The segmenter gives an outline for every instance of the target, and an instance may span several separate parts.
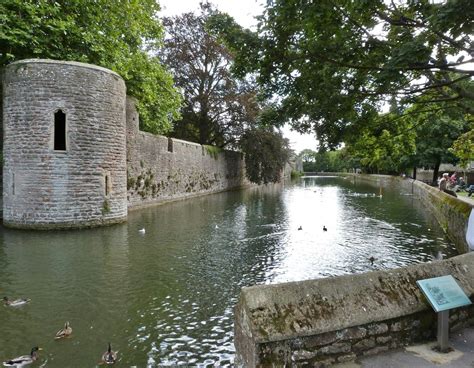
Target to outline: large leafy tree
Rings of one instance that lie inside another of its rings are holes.
[[[389,174],[398,173],[412,164],[410,159],[416,152],[416,132],[411,121],[400,119],[399,115],[392,113],[382,115],[375,119],[371,120],[371,124],[364,127],[358,135],[351,139],[348,149],[351,155],[358,158],[365,171],[379,173],[385,173]]]
[[[396,99],[404,107],[419,101],[420,96],[429,91],[432,99],[423,101],[426,110],[443,101],[443,107],[468,112],[473,112],[474,87],[471,79],[474,71],[465,65],[472,65],[472,26],[474,22],[474,9],[470,0],[450,0],[439,3],[427,0],[411,1],[390,1],[377,0],[355,1],[336,0],[324,1],[298,1],[277,0],[268,2],[256,33],[244,30],[224,16],[213,17],[211,26],[220,33],[236,54],[236,73],[256,73],[258,82],[265,87],[266,97],[279,96],[266,116],[270,121],[282,124],[288,120],[300,132],[316,131],[320,143],[333,148],[349,134],[358,134],[358,123],[375,118],[377,112],[386,102]]]
[[[181,119],[176,122],[172,134],[176,137],[200,143],[224,147],[235,147],[238,140],[248,127],[255,124],[259,108],[256,98],[256,90],[248,81],[236,79],[229,71],[234,58],[226,47],[207,31],[205,26],[208,18],[213,14],[218,14],[209,3],[201,3],[200,14],[188,13],[177,16],[163,19],[167,35],[164,43],[164,47],[159,50],[159,54],[165,63],[173,72],[177,86],[181,89],[184,99],[184,105]]]
[[[471,130],[458,137],[456,141],[453,144],[450,150],[459,160],[459,164],[465,169],[468,168],[469,164],[474,160],[474,130]]]
[[[391,113],[380,115],[377,119],[373,119],[361,129],[358,135],[354,135],[348,142],[348,147],[352,155],[358,157],[362,165],[369,171],[392,173],[403,171],[409,168],[414,168],[413,176],[416,177],[416,167],[428,167],[434,170],[433,175],[433,182],[437,179],[440,163],[457,163],[457,158],[451,153],[450,148],[457,137],[472,128],[472,122],[469,114],[463,114],[457,109],[451,109],[444,106],[445,102],[441,102],[427,109],[423,101],[433,99],[429,92],[420,98],[419,102],[404,110],[393,108]]]
[[[137,98],[141,119],[142,128],[155,133],[169,131],[172,120],[179,117],[180,96],[174,87],[171,74],[165,69],[157,58],[150,55],[147,51],[160,45],[163,38],[163,28],[157,16],[159,5],[155,0],[56,0],[2,0],[0,4],[0,68],[16,60],[28,58],[46,58],[86,62],[109,68],[120,74],[126,81],[128,93]]]
[[[283,170],[290,157],[291,153],[288,140],[284,138],[280,133],[275,131],[271,128],[253,128],[246,131],[240,139],[240,146],[245,155],[246,171],[247,178],[251,181],[258,184],[276,183],[280,181]]]

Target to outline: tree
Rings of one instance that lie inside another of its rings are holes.
[[[357,157],[365,171],[379,173],[391,174],[400,172],[407,168],[411,163],[407,157],[413,156],[416,151],[415,141],[416,137],[416,133],[413,127],[413,123],[407,119],[403,119],[396,113],[381,114],[381,115],[365,124],[361,129],[358,135],[354,135],[348,142],[348,150],[352,156]]]
[[[474,86],[471,80],[474,70],[464,67],[473,63],[471,35],[474,13],[470,0],[445,1],[439,4],[426,0],[401,2],[376,0],[360,1],[333,0],[329,1],[298,1],[276,0],[268,2],[256,33],[244,30],[224,16],[214,17],[209,25],[221,35],[236,54],[235,71],[241,75],[255,73],[268,98],[278,95],[266,116],[272,123],[281,124],[289,121],[295,129],[301,132],[315,131],[321,144],[333,148],[350,134],[357,134],[358,123],[375,118],[379,109],[394,98],[404,108],[418,101],[428,90],[432,99],[423,101],[426,110],[442,101],[444,107],[465,112],[473,112]]]
[[[463,168],[467,168],[470,162],[474,160],[474,130],[471,130],[458,137],[458,139],[454,142],[450,151],[459,159],[459,163]]]
[[[290,156],[289,142],[279,133],[272,130],[274,129],[254,128],[246,131],[240,139],[240,146],[245,155],[246,173],[248,179],[253,182],[259,184],[275,183],[280,181],[282,172]]]
[[[147,51],[160,45],[163,38],[163,28],[157,16],[159,5],[155,0],[132,1],[120,0],[98,0],[94,1],[82,0],[3,0],[0,4],[1,23],[0,36],[0,68],[13,61],[28,58],[45,58],[80,61],[99,65],[113,70],[122,76],[126,82],[128,93],[137,98],[141,119],[142,128],[152,132],[165,132],[170,129],[172,120],[179,117],[180,95],[173,86],[172,76],[162,65],[156,57],[151,56]]]
[[[298,157],[301,158],[303,166],[303,171],[306,172],[313,172],[317,171],[316,169],[316,165],[315,160],[316,162],[316,154],[318,153],[310,149],[304,149],[299,153]]]
[[[201,14],[187,13],[179,16],[163,19],[167,35],[163,48],[159,49],[159,54],[165,63],[173,72],[177,86],[181,89],[184,99],[184,105],[181,119],[176,122],[172,135],[179,138],[220,147],[234,147],[248,126],[252,126],[256,121],[259,108],[256,98],[256,90],[248,81],[235,79],[230,72],[230,67],[233,62],[233,57],[226,47],[207,31],[205,25],[208,18],[213,14],[218,14],[209,3],[201,3]]]

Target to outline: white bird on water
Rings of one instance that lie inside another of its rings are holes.
[[[141,228],[143,229],[139,229],[138,232],[141,234],[145,234],[145,228]]]

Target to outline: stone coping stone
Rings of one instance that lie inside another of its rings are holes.
[[[25,59],[16,61],[11,63],[7,65],[8,68],[13,67],[16,65],[27,64],[52,64],[68,66],[80,67],[94,70],[104,72],[108,74],[112,74],[122,80],[124,79],[117,73],[109,69],[99,66],[91,64],[81,62],[71,61],[65,61],[49,59],[35,59]]]
[[[396,269],[370,272],[367,273],[270,285],[261,285],[243,288],[239,302],[241,311],[239,323],[256,343],[274,342],[302,336],[309,336],[392,319],[431,309],[429,304],[416,284],[417,280],[452,274],[469,297],[473,295],[474,289],[474,253],[469,253],[445,260],[422,264],[418,264]]]

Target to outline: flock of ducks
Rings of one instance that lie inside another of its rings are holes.
[[[39,356],[39,352],[43,349],[35,345],[31,350],[30,354],[17,357],[3,362],[3,366],[8,367],[23,367],[27,365],[31,364],[37,360]],[[102,355],[100,364],[106,364],[110,365],[115,363],[117,359],[117,352],[112,351],[111,345],[112,344],[108,343],[108,348]],[[55,335],[54,339],[59,340],[57,339],[67,338],[71,337],[72,333],[72,328],[68,322],[66,322],[63,328],[58,331]],[[30,302],[30,299],[16,299],[12,300],[7,297],[4,297],[3,300],[5,306],[13,307],[17,307],[22,306]]]

